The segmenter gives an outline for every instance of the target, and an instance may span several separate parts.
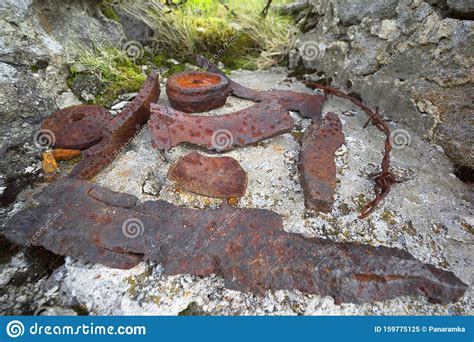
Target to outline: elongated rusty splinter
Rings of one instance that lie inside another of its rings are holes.
[[[341,129],[342,124],[338,117],[335,113],[327,113],[320,124],[311,124],[306,131],[303,138],[302,149],[300,153],[298,165],[301,183],[304,191],[305,207],[309,209],[327,212],[331,210],[334,200],[334,192],[336,188],[336,166],[334,160],[334,153],[344,142],[344,136]]]
[[[237,147],[249,145],[262,140],[291,131],[295,124],[289,112],[276,101],[258,103],[250,107],[230,114],[214,116],[193,115],[178,111],[166,106],[151,104],[151,118],[149,124],[152,135],[152,144],[154,148],[167,150],[181,143],[188,143],[204,147],[210,150],[219,152],[232,150]]]
[[[284,232],[282,217],[274,212],[262,209],[236,208],[224,205],[218,209],[200,210],[180,207],[164,201],[149,201],[139,204],[137,198],[131,195],[117,193],[82,180],[64,179],[55,182],[43,189],[35,198],[35,206],[28,206],[10,219],[2,233],[13,242],[23,245],[41,246],[57,254],[68,255],[87,261],[100,263],[116,268],[130,268],[143,260],[152,260],[163,264],[164,272],[169,275],[186,274],[205,276],[213,274],[223,277],[227,288],[263,295],[267,290],[293,289],[308,293],[334,297],[336,303],[348,302],[361,303],[392,298],[403,295],[424,294],[430,302],[447,304],[456,301],[465,293],[467,286],[451,272],[444,271],[428,264],[424,264],[405,251],[396,248],[376,247],[352,243],[340,243],[318,238],[307,238],[299,234]],[[48,226],[43,223],[51,221],[49,215],[58,211],[62,214]]]
[[[131,140],[144,124],[146,124],[150,116],[150,103],[158,100],[160,93],[159,77],[157,72],[153,71],[145,82],[139,93],[130,104],[125,107],[119,115],[107,123],[103,140],[98,144],[93,146],[84,152],[85,156],[74,168],[69,176],[74,178],[85,179],[90,179],[99,173],[102,169],[113,161],[120,151],[121,148]]]
[[[307,86],[313,89],[322,89],[326,95],[334,95],[341,98],[347,99],[360,108],[369,116],[369,120],[364,127],[366,127],[370,122],[386,136],[384,147],[384,156],[381,164],[382,172],[372,175],[375,183],[374,191],[376,195],[374,199],[365,205],[360,214],[359,218],[363,219],[369,216],[377,207],[380,203],[389,193],[393,184],[397,183],[396,177],[390,170],[390,153],[392,149],[390,138],[390,129],[379,114],[378,108],[374,111],[359,100],[335,88],[314,82],[304,81]]]

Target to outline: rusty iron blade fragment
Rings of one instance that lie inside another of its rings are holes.
[[[334,193],[336,186],[336,166],[334,160],[334,153],[344,142],[344,136],[342,132],[342,125],[338,117],[335,113],[327,113],[320,125],[316,124],[310,125],[303,138],[302,149],[300,153],[298,165],[300,176],[300,180],[304,191],[305,207],[309,209],[327,212],[331,211],[334,200]]]
[[[159,77],[156,71],[153,71],[146,81],[139,93],[130,104],[126,106],[118,116],[108,122],[105,129],[106,133],[101,143],[92,147],[84,152],[85,158],[78,163],[72,171],[69,176],[74,178],[85,179],[89,179],[95,176],[106,166],[113,161],[119,153],[121,148],[128,143],[148,120],[150,116],[150,103],[158,100],[160,93]]]
[[[220,151],[227,151],[241,146],[245,146],[278,135],[289,132],[293,129],[294,122],[288,111],[277,102],[258,103],[248,108],[230,114],[214,116],[190,115],[165,106],[153,104],[151,106],[151,118],[149,124],[152,135],[152,145],[157,149],[167,150],[181,143],[188,143],[204,147],[209,150]]]
[[[447,303],[457,301],[468,287],[452,273],[422,263],[401,249],[346,243],[336,243],[326,239],[310,238],[284,231],[282,218],[272,211],[260,209],[242,209],[226,206],[216,209],[199,210],[179,207],[164,201],[150,201],[136,205],[137,200],[134,196],[112,192],[82,180],[64,179],[47,186],[35,197],[36,205],[28,207],[11,218],[2,232],[7,238],[18,244],[40,245],[56,253],[119,268],[130,268],[140,260],[149,259],[162,263],[166,274],[192,274],[202,276],[216,274],[223,277],[227,288],[255,293],[261,295],[267,290],[290,289],[335,298],[336,303],[347,302],[361,303],[392,298],[404,295],[425,294],[432,303]]]
[[[192,192],[212,197],[228,198],[231,197],[240,197],[244,196],[247,185],[247,175],[236,159],[229,157],[211,157],[205,156],[197,152],[194,152],[182,157],[171,166],[168,173],[168,178],[188,190]]]
[[[81,150],[87,149],[100,142],[104,136],[104,129],[107,124],[112,118],[111,114],[104,107],[89,105],[78,105],[55,112],[43,120],[42,125],[42,129],[50,130],[54,134],[55,142],[54,147],[59,148]]]
[[[364,219],[374,212],[377,207],[390,192],[393,185],[399,182],[398,181],[390,168],[390,154],[392,149],[391,138],[391,130],[380,114],[378,108],[374,111],[366,105],[360,99],[345,93],[333,87],[313,82],[306,81],[305,84],[310,88],[323,90],[326,95],[332,95],[349,100],[355,105],[359,107],[369,116],[369,120],[364,127],[365,128],[371,123],[380,131],[385,135],[384,154],[381,164],[382,172],[371,175],[375,183],[374,189],[375,193],[375,198],[364,206],[358,218]]]
[[[278,101],[286,110],[293,111],[299,111],[302,116],[306,118],[311,118],[314,123],[318,123],[321,119],[321,113],[322,107],[326,99],[325,96],[317,94],[310,94],[286,90],[276,90],[260,91],[249,88],[229,79],[229,84],[233,95],[240,98],[258,102]],[[197,64],[208,71],[214,73],[227,77],[224,72],[220,70],[217,66],[201,56],[198,56],[197,60]]]

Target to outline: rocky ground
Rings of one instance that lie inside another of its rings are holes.
[[[473,40],[474,34],[474,8],[472,0],[330,0],[299,0],[310,5],[299,16],[304,34],[300,36],[296,48],[290,53],[290,69],[302,68],[316,80],[332,79],[337,84],[360,94],[365,101],[384,110],[390,107],[389,116],[409,126],[424,138],[441,146],[457,166],[474,169],[474,108],[472,100],[474,80],[473,64],[474,48]]]
[[[66,256],[64,264],[48,255],[38,259],[38,251],[13,249],[12,257],[2,256],[0,267],[0,312],[7,314],[37,313],[46,314],[141,315],[145,314],[172,315],[184,314],[229,315],[468,315],[474,314],[473,291],[473,187],[460,181],[453,173],[453,165],[439,146],[429,144],[410,128],[397,122],[389,123],[407,144],[393,151],[393,166],[402,183],[397,185],[376,212],[366,220],[358,220],[357,215],[362,205],[373,196],[372,184],[367,175],[376,170],[382,157],[383,136],[373,126],[363,130],[366,115],[345,101],[329,99],[322,112],[335,111],[342,121],[347,143],[337,152],[338,183],[334,208],[330,215],[305,211],[296,163],[300,148],[300,138],[310,122],[296,113],[292,114],[297,124],[294,131],[226,154],[237,159],[248,174],[248,191],[236,206],[271,209],[283,216],[285,228],[288,232],[326,238],[342,242],[353,242],[396,247],[406,250],[422,261],[453,272],[470,287],[458,303],[446,305],[429,304],[423,296],[413,296],[362,305],[346,304],[336,305],[332,298],[309,295],[294,291],[267,292],[264,297],[225,289],[220,277],[164,276],[160,264],[144,263],[127,271],[106,268],[100,265],[86,264]],[[142,201],[163,199],[178,205],[196,208],[216,207],[221,201],[193,194],[178,188],[165,177],[171,162],[195,149],[189,146],[179,146],[161,154],[151,148],[149,131],[146,127],[123,154],[97,177],[96,183],[116,191],[133,194]],[[268,72],[235,72],[232,77],[243,84],[258,89],[278,88],[308,91],[300,82],[286,76],[287,70],[276,69]],[[252,103],[230,97],[225,107],[208,113],[215,116],[247,107]],[[19,210],[31,195],[31,190],[21,194],[10,215]],[[163,91],[159,103],[169,104]],[[66,164],[61,166],[65,170],[71,166]]]

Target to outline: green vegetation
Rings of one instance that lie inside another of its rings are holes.
[[[76,62],[70,69],[71,72],[70,83],[79,72],[91,74],[96,76],[100,82],[102,90],[93,102],[102,105],[110,105],[120,94],[138,91],[141,87],[146,78],[139,65],[137,65],[119,49],[114,47],[99,46],[92,49],[82,48]]]
[[[252,69],[259,68],[266,68],[284,63],[288,54],[289,49],[293,46],[297,30],[292,18],[279,15],[271,10],[265,18],[261,13],[266,4],[265,0],[242,1],[238,0],[189,0],[180,5],[168,7],[158,0],[123,1],[121,5],[124,10],[146,22],[156,33],[153,46],[155,50],[182,61],[193,62],[196,54],[202,54],[217,61],[222,61],[228,68],[234,69],[243,67]],[[281,0],[273,3],[278,4],[285,2]]]
[[[76,77],[81,74],[93,75],[100,81],[100,92],[94,99],[87,102],[103,105],[109,105],[122,93],[133,92],[139,90],[146,77],[144,70],[159,69],[164,77],[186,69],[186,63],[195,64],[196,55],[202,54],[216,63],[223,62],[226,71],[237,69],[261,69],[286,63],[289,50],[293,45],[297,30],[292,18],[280,15],[270,10],[265,18],[261,13],[267,0],[242,1],[238,0],[175,0],[172,6],[165,5],[165,1],[155,0],[104,0],[100,6],[102,12],[107,18],[117,21],[121,20],[114,9],[115,6],[142,20],[154,30],[155,34],[153,40],[141,57],[135,60],[129,57],[120,46],[110,46],[103,42],[97,43],[91,48],[82,47],[74,49],[79,52],[70,70],[71,74],[68,83],[71,87]],[[281,4],[286,0],[274,1],[274,5]]]
[[[103,15],[109,19],[119,22],[120,21],[120,17],[119,16],[113,8],[113,0],[103,0],[100,6],[101,13],[105,14]]]

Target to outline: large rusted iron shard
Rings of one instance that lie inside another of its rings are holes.
[[[236,160],[230,157],[211,157],[205,156],[197,152],[193,152],[182,157],[170,167],[167,177],[189,191],[208,196],[225,198],[234,197],[241,197],[245,194],[247,183],[247,174]]]
[[[342,132],[342,125],[338,117],[335,113],[327,113],[320,124],[313,124],[309,126],[303,138],[302,147],[299,158],[298,166],[300,174],[300,181],[304,191],[305,207],[309,209],[327,212],[331,211],[334,200],[334,193],[336,186],[336,166],[334,160],[334,153],[344,142],[344,136]]]
[[[125,107],[119,115],[107,123],[103,140],[98,144],[86,150],[84,159],[79,162],[71,172],[70,177],[82,179],[89,179],[95,176],[106,166],[113,161],[123,147],[130,142],[143,125],[146,124],[150,116],[150,103],[158,100],[160,93],[159,77],[156,71],[153,71],[146,81],[139,93],[130,104]]]
[[[85,105],[79,105],[66,108],[62,110],[55,112],[43,120],[42,125],[42,129],[49,130],[54,134],[54,147],[59,148],[79,150],[87,149],[100,142],[104,136],[104,129],[107,124],[112,118],[111,114],[104,108],[99,106]]]
[[[286,90],[275,90],[261,91],[252,89],[244,86],[234,81],[229,79],[229,84],[233,95],[240,98],[258,102],[278,101],[286,110],[293,111],[299,111],[302,116],[306,118],[311,118],[313,122],[318,123],[321,119],[321,110],[326,98],[322,95],[316,94],[309,94]],[[208,71],[214,73],[227,77],[224,72],[220,70],[217,66],[200,55],[197,59],[197,64]]]
[[[166,106],[151,104],[151,115],[149,124],[152,135],[152,145],[157,149],[167,150],[181,143],[188,143],[204,147],[209,150],[220,151],[228,151],[237,147],[249,145],[274,136],[289,132],[293,129],[294,122],[289,112],[276,101],[258,103],[248,108],[230,114],[215,116],[192,115],[178,111]]]
[[[431,302],[440,303],[454,302],[464,294],[467,286],[452,273],[418,261],[408,253],[398,249],[346,243],[342,244],[323,239],[305,237],[283,231],[282,217],[268,210],[256,209],[242,209],[225,206],[218,209],[199,210],[179,207],[164,201],[150,201],[139,204],[134,196],[115,193],[82,180],[64,179],[47,186],[35,198],[36,204],[13,216],[6,224],[3,234],[12,241],[18,244],[40,245],[56,253],[119,268],[130,268],[140,260],[150,259],[163,264],[166,273],[171,275],[183,273],[203,276],[214,274],[224,277],[227,288],[243,291],[248,291],[261,295],[267,290],[294,289],[304,292],[334,297],[337,303],[346,302],[361,303],[420,293],[426,295]]]

